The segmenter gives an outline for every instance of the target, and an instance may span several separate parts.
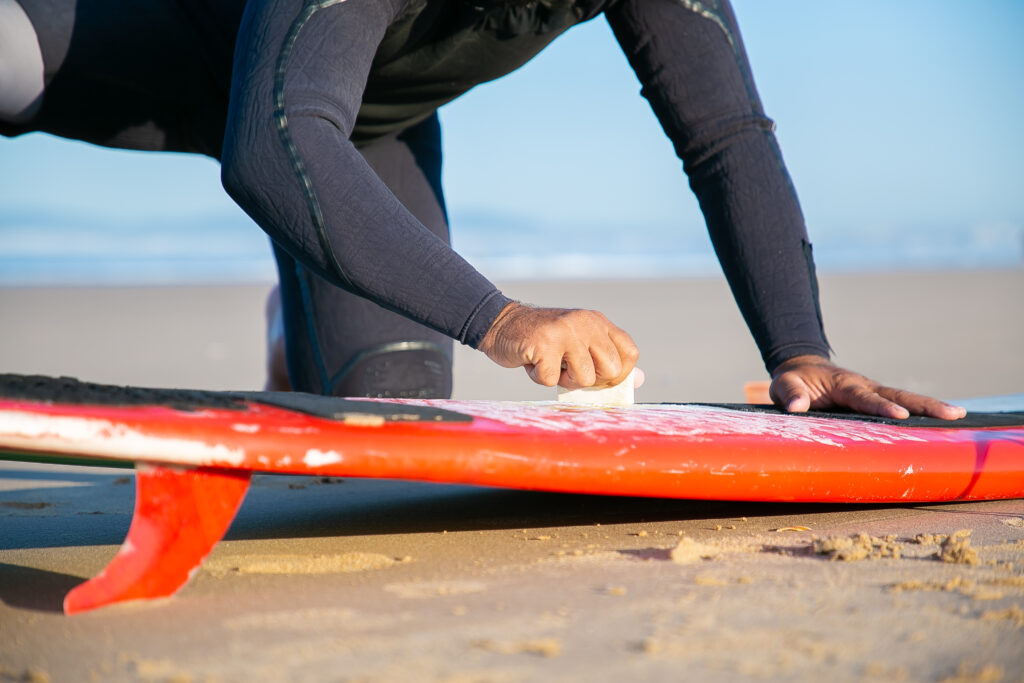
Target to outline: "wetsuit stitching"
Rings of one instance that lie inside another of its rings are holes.
[[[347,0],[328,0],[308,3],[293,22],[283,43],[275,69],[273,97],[274,115],[280,138],[305,195],[307,207],[328,265],[347,288],[354,292],[361,292],[345,274],[338,261],[325,225],[322,209],[306,167],[291,136],[284,101],[284,84],[286,73],[292,50],[300,32],[309,20],[318,11],[344,2]]]
[[[310,290],[306,271],[301,264],[295,263],[295,270],[300,292],[300,296],[310,344],[321,386],[321,394],[329,394],[331,386],[317,335],[317,328]]]

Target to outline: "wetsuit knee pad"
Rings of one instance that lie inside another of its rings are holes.
[[[450,355],[439,345],[424,341],[408,341],[388,343],[360,352],[348,362],[332,383],[332,394],[343,396],[386,398],[449,398],[452,390],[452,365]]]
[[[29,122],[40,107],[45,86],[43,57],[36,31],[28,16],[16,0],[0,0],[0,120],[17,124]]]

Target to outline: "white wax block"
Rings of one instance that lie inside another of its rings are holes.
[[[557,397],[558,401],[580,404],[627,405],[634,405],[634,370],[619,384],[610,387],[598,388],[584,388],[569,390],[559,386]]]

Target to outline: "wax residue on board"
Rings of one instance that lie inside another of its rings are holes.
[[[273,555],[249,555],[220,558],[211,558],[204,563],[204,569],[214,574],[240,573],[249,574],[321,574],[365,571],[386,568],[401,561],[379,553],[349,552],[340,554],[322,555],[277,554]]]
[[[584,406],[555,402],[494,402],[424,399],[388,400],[402,404],[444,408],[509,425],[551,432],[575,432],[597,439],[607,432],[629,432],[703,440],[722,434],[737,436],[759,436],[814,443],[840,448],[847,442],[869,442],[889,444],[896,442],[925,442],[922,437],[903,427],[812,417],[798,417],[767,413],[746,413],[718,407],[675,404],[619,406]]]
[[[832,536],[812,539],[811,549],[814,554],[827,555],[830,560],[839,561],[854,561],[867,559],[876,560],[887,558],[899,559],[902,551],[902,545],[896,542],[896,536],[891,535],[880,538],[863,533],[859,533],[848,536]]]

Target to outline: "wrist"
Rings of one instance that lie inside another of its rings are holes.
[[[493,348],[496,341],[506,323],[521,309],[526,308],[523,304],[515,301],[510,301],[498,314],[494,319],[477,348],[486,354]]]
[[[828,357],[816,354],[802,354],[787,359],[778,364],[771,373],[773,379],[783,373],[798,367],[832,365]]]

